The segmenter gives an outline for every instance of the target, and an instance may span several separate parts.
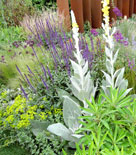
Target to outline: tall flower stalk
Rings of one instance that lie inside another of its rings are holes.
[[[77,24],[76,21],[73,11],[71,11],[72,23],[73,38],[75,42],[75,50],[74,55],[77,61],[78,62],[71,60],[72,67],[74,71],[74,75],[70,77],[72,89],[73,94],[81,101],[84,103],[84,107],[88,107],[87,106],[85,99],[90,100],[92,95],[94,98],[96,91],[97,87],[94,87],[94,84],[91,78],[90,73],[88,70],[88,61],[84,61],[86,60],[84,59],[79,48],[79,35],[78,31],[79,29]]]
[[[119,88],[119,90],[124,89],[124,90],[127,89],[128,83],[128,81],[123,78],[124,73],[125,69],[125,68],[120,69],[115,71],[115,67],[114,66],[117,59],[118,54],[119,50],[117,50],[114,54],[115,47],[113,37],[114,32],[115,34],[116,28],[112,28],[114,29],[112,30],[109,24],[109,11],[110,7],[109,6],[110,0],[102,0],[103,7],[102,12],[103,12],[103,16],[104,24],[102,24],[103,30],[104,28],[105,34],[103,36],[106,42],[105,50],[106,58],[106,66],[108,73],[107,73],[103,71],[104,75],[106,79],[104,81],[103,79],[102,88],[106,94],[109,92],[109,87],[115,88]],[[132,89],[128,89],[127,92],[128,92]]]
[[[71,60],[72,67],[74,72],[73,76],[70,77],[71,82],[71,86],[72,92],[76,98],[77,98],[83,103],[85,108],[87,108],[88,107],[86,101],[84,100],[91,100],[91,96],[93,96],[94,98],[96,91],[97,87],[94,87],[94,85],[90,75],[90,73],[88,70],[88,61],[86,61],[84,60],[79,47],[79,35],[78,31],[79,29],[77,24],[75,18],[73,11],[71,11],[72,23],[73,38],[75,41],[75,50],[74,55],[76,59],[76,61]],[[64,97],[63,108],[63,115],[64,121],[66,126],[60,123],[53,124],[48,126],[47,130],[54,134],[55,134],[70,142],[69,144],[71,145],[71,141],[72,142],[78,142],[83,135],[76,134],[76,131],[82,126],[79,122],[79,118],[84,112],[81,111],[79,104],[80,104],[79,101],[72,97],[66,93],[63,95],[62,96]],[[73,143],[72,144],[73,147]]]

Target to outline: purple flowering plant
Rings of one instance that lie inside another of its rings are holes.
[[[99,33],[95,30],[97,29],[91,29],[90,31],[93,36],[98,36]]]
[[[120,10],[116,7],[115,8],[114,6],[113,11],[116,15],[116,16],[121,17],[122,17],[122,14]]]
[[[38,46],[40,49],[44,59],[46,60],[46,50],[50,51],[49,56],[53,63],[54,67],[52,70],[47,64],[42,64],[39,60],[38,55],[35,49],[35,46],[32,46],[33,53],[37,60],[39,64],[39,68],[36,72],[38,73],[35,73],[35,71],[30,72],[30,69],[28,73],[32,76],[24,76],[23,74],[23,77],[31,89],[33,84],[34,84],[33,88],[37,82],[34,82],[34,74],[36,78],[37,76],[37,80],[42,82],[46,89],[50,89],[50,87],[47,82],[49,77],[54,83],[53,75],[52,77],[52,72],[55,68],[56,72],[57,72],[64,69],[67,71],[67,76],[71,77],[71,70],[70,59],[72,60],[76,59],[74,57],[74,51],[75,49],[72,36],[68,36],[67,34],[61,26],[61,32],[56,29],[58,28],[52,27],[52,26],[49,21],[49,19],[45,19],[47,24],[48,29],[47,32],[45,30],[43,26],[43,21],[39,19],[35,24],[35,29],[37,33],[37,36],[31,27],[27,26],[33,34],[34,38],[38,44]],[[82,52],[83,58],[89,62],[89,69],[91,70],[93,67],[93,63],[95,55],[100,56],[96,54],[102,50],[101,45],[101,40],[97,38],[97,49],[95,52],[94,48],[93,36],[94,37],[98,36],[99,33],[94,29],[91,30],[91,34],[90,37],[89,35],[90,40],[86,40],[85,36],[80,35],[79,42],[80,47],[79,47]],[[91,49],[88,45],[89,41],[91,45]],[[40,34],[38,31],[40,28]],[[27,78],[28,79],[30,80],[28,82]]]
[[[128,43],[128,39],[124,38],[122,34],[118,29],[117,31],[114,35],[115,40],[119,43],[123,44],[124,46],[128,46],[129,42]]]

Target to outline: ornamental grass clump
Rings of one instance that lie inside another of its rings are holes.
[[[42,12],[38,13],[37,12],[33,15],[31,16],[26,14],[22,21],[21,20],[20,25],[24,28],[25,32],[29,34],[33,34],[35,37],[38,33],[40,36],[43,32],[44,30],[47,34],[49,32],[49,26],[48,28],[49,24],[48,26],[49,23],[51,27],[50,28],[51,29],[55,27],[58,31],[61,31],[62,28],[64,28],[64,16],[59,14],[58,12],[52,10],[48,11],[43,10]]]

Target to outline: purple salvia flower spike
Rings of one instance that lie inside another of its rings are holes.
[[[26,99],[28,100],[28,96],[23,87],[22,86],[21,84],[20,87],[20,88]]]
[[[30,88],[34,90],[35,93],[36,91],[34,87],[33,87],[27,76],[28,75],[24,75],[28,84],[30,87]]]
[[[39,76],[47,90],[48,90],[48,87],[42,76],[39,74]]]
[[[40,63],[39,59],[33,46],[32,48],[33,52],[37,59],[39,63]]]
[[[49,76],[52,80],[53,82],[53,78],[50,71],[49,67],[47,65],[48,74]]]
[[[91,44],[92,50],[94,53],[94,45],[92,37],[90,36]]]
[[[26,81],[22,73],[17,65],[16,64],[16,68],[21,76],[25,82],[26,82]]]
[[[28,65],[27,66],[27,67],[31,75],[32,74],[35,78],[37,82],[38,82],[38,81],[35,75],[32,71]]]
[[[47,75],[46,70],[43,64],[41,64],[42,68],[42,69],[44,73],[45,78],[47,78]]]

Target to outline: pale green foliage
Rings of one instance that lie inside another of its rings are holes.
[[[88,61],[85,62],[85,61],[82,56],[81,51],[79,49],[79,40],[78,36],[79,36],[78,32],[79,28],[77,27],[73,27],[73,37],[75,41],[75,48],[76,50],[74,54],[76,59],[77,59],[77,62],[71,60],[72,67],[74,71],[74,75],[70,77],[71,82],[72,92],[78,99],[84,103],[84,107],[88,106],[87,105],[84,99],[91,100],[91,96],[95,96],[96,91],[97,87],[95,87],[90,75],[90,72],[88,70]],[[72,23],[76,23],[75,17],[73,11],[71,11],[72,21]]]
[[[88,70],[88,62],[85,62],[85,61],[82,56],[81,52],[79,49],[79,40],[78,35],[79,37],[78,30],[79,30],[77,26],[74,26],[73,27],[73,37],[75,41],[75,46],[76,52],[74,53],[75,57],[77,60],[77,62],[71,60],[72,67],[74,71],[74,75],[70,77],[71,83],[71,87],[73,95],[81,101],[87,109],[87,105],[85,100],[91,100],[91,96],[93,96],[94,98],[96,91],[97,87],[94,87],[94,85],[90,75],[90,73]],[[76,130],[78,130],[81,126],[78,121],[78,117],[82,115],[81,113],[80,106],[80,105],[68,95],[65,93],[64,97],[63,110],[63,115],[65,124],[67,125],[69,129],[68,129],[63,125],[60,123],[55,124],[51,125],[46,129],[51,132],[53,132],[52,133],[62,137],[64,139],[72,142],[76,142],[84,135],[79,135],[75,134]],[[71,12],[73,26],[74,24],[76,25],[76,22],[75,17],[73,12]]]
[[[75,134],[75,131],[80,128],[81,125],[80,125],[78,121],[78,117],[81,116],[81,111],[79,105],[73,100],[69,97],[67,96],[63,96],[65,97],[63,105],[63,115],[65,124],[69,127],[67,129],[63,124],[59,123],[53,124],[49,126],[48,126],[47,130],[54,134],[57,134],[55,135],[59,136],[68,141],[75,142],[76,142],[83,136],[81,135]]]
[[[106,60],[106,64],[107,72],[109,73],[107,73],[103,71],[101,72],[103,72],[106,79],[104,80],[103,80],[102,84],[102,88],[107,96],[109,93],[109,89],[110,87],[115,88],[119,88],[119,91],[124,90],[126,90],[128,85],[128,81],[127,80],[123,78],[124,74],[125,68],[120,69],[115,71],[114,65],[117,59],[118,54],[119,50],[115,52],[115,55],[114,53],[115,48],[114,50],[114,48],[115,44],[114,46],[113,34],[114,34],[116,30],[114,27],[113,31],[109,31],[111,30],[107,28],[103,23],[102,26],[105,31],[107,33],[103,35],[104,38],[107,44],[105,47]],[[127,92],[128,94],[130,90],[131,92],[131,89],[128,89]],[[108,31],[106,30],[108,29]]]
[[[96,91],[97,87],[94,87],[94,85],[90,75],[90,72],[88,70],[88,62],[82,61],[82,64],[79,64],[71,60],[72,67],[74,70],[74,75],[70,77],[71,82],[71,86],[72,92],[78,99],[84,103],[84,107],[86,107],[87,106],[85,100],[86,99],[91,100],[91,96],[95,96]],[[78,60],[78,56],[77,54],[77,58]]]

